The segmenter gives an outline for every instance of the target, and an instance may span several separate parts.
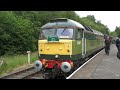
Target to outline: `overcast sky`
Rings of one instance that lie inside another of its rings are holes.
[[[111,30],[109,31],[114,31],[116,26],[120,26],[120,11],[74,11],[81,17],[86,17],[88,15],[94,15],[94,16],[96,20],[100,20],[102,24],[103,23],[104,25],[108,25],[106,26]]]

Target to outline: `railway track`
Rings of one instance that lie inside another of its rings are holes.
[[[10,74],[0,77],[0,79],[34,79],[38,77],[32,77],[37,75],[38,76],[39,76],[40,79],[43,79],[41,73],[36,71],[35,71],[34,67],[29,67],[29,68],[16,72],[15,72],[11,74]]]

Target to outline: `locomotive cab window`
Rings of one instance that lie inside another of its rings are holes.
[[[40,35],[40,39],[47,39],[48,35],[49,36],[55,35],[55,29],[43,29],[42,31],[41,29]]]
[[[81,35],[82,29],[77,29],[76,32],[76,39],[81,39]]]
[[[58,28],[57,31],[57,36],[60,38],[72,38],[73,36],[73,29],[71,28]]]
[[[68,39],[72,39],[73,37],[73,29],[71,28],[48,28],[46,29],[42,29],[40,35],[40,39],[47,39],[49,35],[50,36],[57,36],[62,39],[64,38]]]

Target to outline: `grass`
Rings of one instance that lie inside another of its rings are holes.
[[[0,75],[4,74],[5,73],[10,72],[14,69],[18,67],[23,65],[28,64],[28,55],[27,54],[25,55],[21,55],[9,56],[5,56],[1,57],[4,62],[2,66],[0,66]],[[33,52],[35,53],[31,53],[30,56],[30,63],[32,63],[37,60],[38,60],[38,52]]]

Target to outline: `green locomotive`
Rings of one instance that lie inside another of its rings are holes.
[[[104,46],[104,36],[102,33],[92,29],[89,27],[81,24],[73,20],[65,18],[59,18],[52,20],[46,24],[41,27],[40,36],[38,42],[38,46],[39,60],[35,61],[34,65],[36,70],[41,70],[43,67],[45,71],[46,68],[52,69],[56,69],[61,73],[67,73],[71,71],[74,67],[79,65],[82,61],[83,59],[88,57],[95,52],[103,48]]]

